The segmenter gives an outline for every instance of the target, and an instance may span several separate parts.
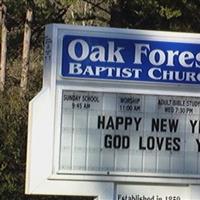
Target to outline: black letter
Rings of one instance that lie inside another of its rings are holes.
[[[179,138],[175,138],[173,139],[175,147],[174,145],[173,150],[175,151],[179,151],[180,149],[180,145],[181,139]]]
[[[140,137],[139,138],[139,149],[142,150],[146,150],[146,149],[142,144],[142,139],[144,138]]]
[[[130,145],[130,140],[129,136],[123,136],[122,139],[122,148],[124,149],[128,149]]]
[[[102,128],[103,130],[105,127],[105,116],[98,116],[98,121],[97,125],[98,129]],[[101,119],[101,117],[102,117],[102,118]]]
[[[116,130],[120,129],[119,128],[119,125],[122,125],[124,121],[123,117],[117,116],[116,119]]]
[[[167,151],[171,151],[172,147],[172,138],[170,137],[166,137],[166,149]]]
[[[198,152],[200,152],[200,142],[197,138],[196,140],[198,147]]]
[[[152,122],[151,131],[154,132],[155,128],[157,133],[159,130],[159,119],[154,119],[153,117]]]
[[[121,136],[119,135],[115,135],[114,138],[114,148],[115,148],[119,149],[121,146]]]
[[[166,124],[167,120],[168,119],[161,119],[161,132],[166,132],[167,130],[167,122]]]
[[[151,136],[147,138],[147,146],[149,150],[153,150],[155,147],[155,141],[154,137]]]
[[[136,126],[136,131],[140,130],[139,129],[139,125],[141,121],[142,118],[138,118],[138,120],[135,116],[134,119]]]
[[[132,118],[130,117],[125,117],[125,127],[124,125],[125,129],[126,131],[129,124],[130,126],[132,123]]]
[[[106,135],[104,140],[104,144],[105,148],[112,148],[112,140],[111,142],[112,138],[112,135]]]
[[[169,119],[169,128],[170,132],[174,132],[175,133],[176,132],[178,127],[178,122],[180,121],[173,119]]]
[[[194,120],[194,123],[191,119],[190,122],[190,123],[192,127],[192,133],[195,133],[195,127],[197,123],[197,120]]]

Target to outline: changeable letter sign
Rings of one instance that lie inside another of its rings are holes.
[[[151,31],[75,26],[51,24],[46,26],[45,45],[45,57],[43,83],[43,87],[39,94],[30,102],[29,117],[26,180],[26,194],[43,194],[89,196],[103,200],[145,200],[194,200],[199,198],[200,194],[200,88],[200,38],[198,34],[175,33]]]

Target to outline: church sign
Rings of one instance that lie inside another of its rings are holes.
[[[128,39],[94,37],[78,36],[73,36],[65,35],[63,39],[62,60],[62,77],[71,77],[95,79],[115,80],[153,82],[165,83],[196,84],[200,84],[200,51],[199,44],[174,42],[170,41],[153,41],[148,39],[138,40],[132,38]]]
[[[43,80],[43,87],[39,94],[30,102],[29,117],[26,181],[26,194],[39,194],[91,196],[100,200],[179,200],[198,199],[200,183],[200,48],[200,35],[193,34],[151,31],[75,26],[53,24],[46,26],[45,43],[45,58]]]

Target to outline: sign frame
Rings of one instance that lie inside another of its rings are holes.
[[[81,174],[61,174],[57,173],[58,165],[60,141],[60,125],[62,94],[62,90],[83,91],[93,91],[119,93],[144,94],[183,96],[200,97],[200,88],[196,85],[187,85],[159,84],[161,85],[154,84],[120,81],[85,80],[85,79],[63,78],[59,67],[62,61],[61,55],[62,51],[62,39],[64,35],[72,35],[77,34],[94,36],[101,37],[121,38],[125,36],[138,38],[145,37],[150,40],[169,41],[175,40],[179,42],[197,43],[200,44],[200,35],[196,34],[169,32],[120,29],[112,28],[88,27],[54,24],[46,25],[45,40],[45,54],[43,80],[43,85],[42,89],[36,97],[30,102],[29,109],[28,143],[27,150],[27,158],[26,181],[25,194],[32,194],[72,195],[83,196],[89,196],[96,197],[100,200],[108,200],[115,199],[115,193],[117,185],[122,183],[129,184],[149,184],[156,185],[158,184],[167,185],[188,186],[191,193],[191,200],[195,199],[199,195],[200,181],[200,176],[184,175],[183,176],[177,175],[151,174],[135,173],[131,176],[110,174],[104,174],[100,175],[92,174],[85,175]]]

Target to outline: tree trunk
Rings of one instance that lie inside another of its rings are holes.
[[[33,13],[32,9],[27,9],[26,19],[24,33],[23,49],[22,62],[21,83],[20,81],[21,92],[21,96],[24,96],[26,92],[27,89],[28,77],[29,64],[30,50],[31,32],[31,25],[33,14]]]
[[[2,22],[3,8],[3,2],[4,1],[0,0],[0,23],[2,26]]]
[[[1,1],[1,6],[0,10],[2,14],[1,17],[2,15],[1,22],[1,59],[0,70],[1,68],[0,73],[0,90],[3,91],[4,91],[5,86],[5,82],[6,66],[7,49],[7,33],[8,31],[6,25],[6,9],[7,11],[5,4],[4,6],[2,2]]]

